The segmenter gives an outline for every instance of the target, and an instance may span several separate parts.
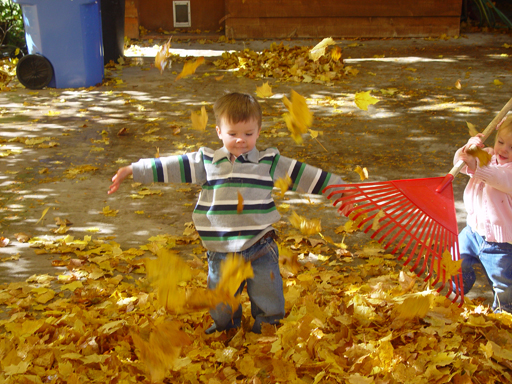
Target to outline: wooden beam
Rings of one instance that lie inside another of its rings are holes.
[[[355,17],[416,17],[439,16],[445,17],[449,16],[460,17],[462,4],[462,0],[422,0],[416,1],[404,0],[280,0],[226,0],[226,13],[236,17]]]
[[[312,38],[335,37],[420,37],[437,36],[444,34],[454,37],[460,33],[460,17],[370,17],[298,18],[294,17],[272,18],[243,18],[231,17],[226,20],[226,37],[238,39],[251,38]]]

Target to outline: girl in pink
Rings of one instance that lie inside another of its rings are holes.
[[[469,176],[470,180],[464,192],[464,202],[467,213],[467,225],[459,235],[459,244],[462,261],[462,273],[464,289],[464,293],[468,292],[475,283],[476,277],[473,267],[476,263],[481,263],[486,273],[493,290],[494,298],[492,309],[496,312],[506,311],[512,313],[512,116],[508,116],[498,125],[494,147],[484,147],[481,134],[472,137],[467,144],[456,152],[454,160],[455,165],[459,160],[464,160],[465,166],[461,171]],[[467,153],[467,149],[472,145],[476,145],[493,156],[486,166],[481,165],[478,158]]]

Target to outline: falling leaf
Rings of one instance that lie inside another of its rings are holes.
[[[244,200],[241,193],[239,191],[237,192],[238,196],[237,211],[238,214],[242,213],[244,206]]]
[[[47,207],[43,212],[41,217],[40,218],[36,223],[37,224],[42,220],[48,211],[49,209],[49,207]]]
[[[293,227],[299,229],[303,235],[309,236],[317,234],[322,231],[320,219],[313,219],[309,220],[304,217],[299,215],[293,210],[291,216],[289,220]]]
[[[337,61],[339,61],[342,55],[342,51],[340,47],[339,46],[335,46],[331,51],[331,56],[332,60]]]
[[[372,230],[376,231],[377,230],[380,228],[380,222],[379,224],[380,219],[386,216],[384,211],[381,209],[376,215],[373,220],[372,225]]]
[[[311,126],[313,120],[313,116],[308,107],[305,98],[292,90],[291,93],[291,102],[287,97],[282,98],[285,105],[289,112],[284,114],[284,119],[294,141],[299,144],[302,143],[302,134],[307,133],[308,128]]]
[[[159,149],[159,147],[156,147],[156,152],[154,157],[157,158],[161,157],[160,156]]]
[[[170,52],[171,42],[172,36],[159,50],[156,54],[155,59],[155,67],[160,70],[161,74],[162,74],[165,69],[166,68],[171,66],[172,62],[170,58],[171,58],[172,54]]]
[[[498,79],[494,79],[493,83],[495,84],[493,85],[500,86],[504,84]]]
[[[57,111],[53,111],[51,110],[45,115],[50,116],[56,116],[60,115],[61,112]]]
[[[361,181],[362,181],[368,178],[368,171],[366,167],[363,168],[360,166],[358,164],[354,170],[354,172],[358,173],[360,177]]]
[[[202,106],[199,114],[193,111],[191,114],[192,126],[193,129],[200,131],[205,131],[208,119],[208,116],[205,107],[206,106]]]
[[[455,87],[460,90],[462,88],[461,81],[462,80],[458,79],[455,84]]]
[[[192,343],[188,335],[180,329],[179,323],[174,321],[167,321],[156,325],[151,332],[147,341],[134,332],[130,334],[134,343],[140,354],[141,360],[148,371],[151,377],[152,382],[161,382],[172,367],[174,363],[179,356],[183,347]]]
[[[283,197],[284,197],[285,193],[288,191],[292,184],[292,181],[288,174],[284,178],[280,178],[274,183],[275,187],[280,189],[280,196]]]
[[[189,61],[185,63],[183,69],[180,74],[176,77],[175,81],[176,81],[189,75],[190,75],[194,74],[199,66],[204,63],[205,60],[204,57],[200,57],[193,61]]]
[[[272,89],[272,87],[267,83],[269,82],[265,82],[263,85],[256,88],[256,95],[261,98],[268,98],[272,96],[273,96]]]
[[[379,102],[379,100],[370,95],[371,91],[372,90],[364,92],[359,92],[355,94],[355,102],[357,107],[363,110],[368,110],[368,106],[372,104],[375,104]]]
[[[487,166],[492,157],[492,155],[486,151],[479,147],[475,146],[472,146],[466,149],[466,153],[479,159],[479,165],[480,167]]]
[[[332,45],[336,45],[336,43],[333,39],[329,37],[330,38],[324,38],[323,40],[310,50],[310,56],[312,60],[317,61],[323,56],[325,55],[325,52],[328,46]]]
[[[469,130],[469,135],[472,137],[476,136],[479,133],[476,128],[472,123],[468,122],[466,122]]]

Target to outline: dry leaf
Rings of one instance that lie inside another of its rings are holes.
[[[400,319],[404,319],[423,318],[428,312],[432,303],[432,294],[425,295],[421,294],[413,294],[405,299],[402,303],[395,307],[395,311]]]
[[[299,144],[302,143],[302,134],[307,133],[308,128],[312,125],[313,116],[308,107],[305,98],[292,90],[291,93],[291,102],[287,97],[282,98],[285,105],[289,112],[284,114],[284,119],[294,141]]]
[[[288,191],[292,184],[292,181],[288,174],[285,178],[280,178],[274,183],[275,187],[280,189],[280,196],[283,197],[284,197],[285,193]]]
[[[172,54],[170,52],[171,42],[172,36],[160,49],[157,53],[155,57],[155,67],[160,70],[161,74],[163,73],[164,69],[171,66],[172,62],[170,58],[171,58]]]
[[[310,50],[310,56],[312,60],[317,61],[323,56],[325,55],[325,52],[328,46],[333,45],[337,44],[336,43],[333,39],[329,37],[330,38],[324,38],[323,40]]]
[[[10,242],[10,240],[8,238],[4,237],[0,237],[0,247],[6,247]]]
[[[25,233],[21,232],[19,233],[15,233],[14,235],[16,238],[18,242],[23,243],[27,242],[30,238],[30,235],[29,235]]]
[[[322,231],[320,219],[313,219],[309,220],[304,217],[299,215],[293,210],[291,216],[289,220],[293,227],[299,229],[303,235],[309,236],[317,234]]]
[[[468,122],[466,122],[469,130],[469,135],[472,137],[476,136],[479,133],[476,128],[472,123]]]
[[[363,168],[360,166],[358,164],[354,170],[354,171],[359,174],[361,181],[362,181],[368,178],[368,172],[366,167]]]
[[[377,230],[380,228],[380,219],[386,216],[385,212],[381,209],[376,215],[373,220],[372,225],[372,230],[376,231]]]
[[[444,282],[448,281],[451,277],[457,275],[460,271],[462,262],[462,258],[456,261],[452,259],[452,255],[448,250],[444,250],[443,254],[441,259],[436,260],[433,262],[433,266],[436,273],[440,276],[440,281]]]
[[[462,80],[458,79],[455,84],[455,87],[460,90],[462,88],[461,81]]]
[[[265,82],[263,85],[256,88],[256,95],[261,98],[268,98],[272,96],[273,96],[272,89],[272,87],[267,83],[269,82]]]
[[[205,60],[204,57],[200,57],[193,61],[189,61],[185,63],[183,68],[180,74],[176,77],[175,81],[176,81],[189,75],[190,75],[194,74],[199,66],[204,63]]]
[[[479,165],[480,167],[487,166],[492,157],[492,155],[481,148],[476,146],[472,146],[466,149],[466,153],[479,159]]]
[[[368,106],[372,104],[375,104],[379,102],[379,100],[370,95],[371,91],[368,91],[364,92],[359,92],[355,94],[355,103],[357,107],[363,110],[368,110]]]
[[[238,214],[241,214],[243,210],[244,206],[244,200],[240,192],[239,191],[237,192],[238,196],[237,211]]]
[[[207,125],[208,117],[205,107],[206,106],[202,106],[199,114],[195,112],[192,112],[191,114],[192,128],[196,130],[203,131],[205,131]]]

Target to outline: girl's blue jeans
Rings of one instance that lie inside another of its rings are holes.
[[[255,321],[251,331],[261,334],[261,326],[263,322],[274,324],[278,323],[285,315],[284,303],[283,284],[279,268],[279,257],[278,248],[272,237],[265,237],[246,250],[237,253],[250,262],[254,273],[254,277],[242,282],[235,295],[241,293],[245,285],[251,302],[251,312]],[[210,310],[210,314],[215,323],[217,331],[240,327],[242,315],[242,309],[241,305],[235,310],[225,303],[221,303],[214,309]],[[215,289],[220,279],[220,269],[222,261],[227,257],[228,253],[208,251],[208,289]]]
[[[465,294],[473,287],[476,280],[476,275],[473,266],[477,263],[481,263],[485,271],[494,293],[494,299],[492,308],[495,312],[499,312],[503,311],[512,312],[512,244],[508,243],[488,242],[468,225],[459,233],[459,241],[460,253],[462,260],[462,275]]]

